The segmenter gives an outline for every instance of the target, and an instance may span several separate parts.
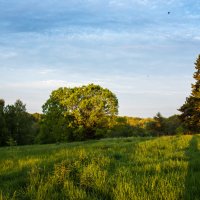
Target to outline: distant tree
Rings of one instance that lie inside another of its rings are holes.
[[[41,120],[42,116],[42,114],[38,113],[35,113],[31,114],[31,115],[33,119],[33,120],[37,122]]]
[[[153,121],[149,121],[149,122],[146,126],[147,132],[148,130],[151,135],[160,136],[165,134],[165,118],[158,112],[154,118],[153,117]]]
[[[193,76],[196,81],[193,85],[192,83],[192,91],[190,96],[188,97],[183,105],[179,110],[181,113],[180,118],[183,123],[184,127],[188,129],[189,132],[199,132],[200,128],[200,55],[199,55],[195,63],[195,67],[196,71]]]
[[[165,135],[169,135],[184,134],[184,131],[180,120],[178,115],[173,115],[167,118],[165,118]]]
[[[43,136],[52,138],[52,141],[55,141],[58,137],[62,138],[63,136],[71,139],[72,140],[81,139],[85,139],[94,138],[97,130],[101,129],[109,127],[113,122],[113,117],[118,114],[118,101],[115,95],[110,91],[99,86],[100,85],[88,84],[90,85],[80,87],[68,88],[60,88],[52,92],[50,97],[47,101],[43,106],[43,111],[44,115],[42,121]]]
[[[32,135],[31,137],[32,131],[31,126],[32,124],[31,115],[26,112],[26,106],[21,100],[17,100],[14,105],[7,105],[5,108],[5,118],[7,126],[8,132],[8,137],[9,141],[15,141],[15,142],[20,145],[33,143],[32,142]]]
[[[6,145],[7,135],[6,136],[7,131],[6,127],[5,116],[4,111],[5,101],[2,99],[0,99],[0,146],[2,146]]]
[[[116,116],[113,125],[108,131],[108,132],[107,136],[110,137],[127,137],[132,136],[132,132],[133,130],[132,126],[128,123],[128,118],[126,117]]]

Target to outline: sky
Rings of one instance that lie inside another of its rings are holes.
[[[5,100],[6,104],[13,104],[17,99],[21,99],[26,105],[27,111],[31,113],[42,112],[42,106],[49,97],[52,91],[61,87],[71,87],[85,85],[93,83],[109,89],[116,94],[119,101],[119,115],[143,117],[153,117],[158,112],[167,117],[178,113],[177,109],[184,103],[186,98],[190,93],[193,80],[194,64],[200,51],[200,0],[194,0],[105,0],[7,0],[0,0],[0,97]]]

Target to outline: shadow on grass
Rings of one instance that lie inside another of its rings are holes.
[[[199,200],[200,198],[200,151],[198,148],[198,143],[200,140],[200,136],[198,135],[194,135],[191,140],[189,146],[188,150],[186,151],[186,155],[188,158],[188,162],[189,162],[188,166],[188,170],[185,181],[185,190],[184,199],[187,200]]]
[[[13,196],[17,197],[23,190],[26,186],[27,182],[27,169],[24,169],[20,171],[14,171],[10,172],[0,175],[0,195],[1,193],[4,197],[8,196],[9,197],[8,199],[12,199]],[[1,200],[1,195],[0,198]],[[8,198],[4,198],[6,199]],[[22,199],[21,197],[20,199]]]

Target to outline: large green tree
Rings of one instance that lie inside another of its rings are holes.
[[[192,89],[191,94],[186,100],[182,107],[178,110],[181,112],[180,118],[183,123],[183,124],[189,131],[194,132],[199,132],[200,128],[200,55],[199,55],[195,63],[195,68],[196,70],[193,76],[196,81],[193,85],[192,83]]]
[[[49,99],[47,101],[43,106],[43,112],[44,114],[42,122],[42,128],[44,132],[42,135],[47,137],[50,136],[54,141],[58,138],[62,140],[63,136],[73,140],[80,139],[94,138],[97,130],[107,128],[112,125],[114,116],[118,114],[118,101],[116,96],[110,91],[99,86],[99,85],[90,84],[85,86],[70,88],[60,88],[52,92]]]

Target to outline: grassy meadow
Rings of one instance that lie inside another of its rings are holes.
[[[64,199],[75,200],[107,200],[111,199],[116,200],[150,200],[167,199],[172,200],[191,199],[196,200],[200,199],[200,135],[189,136],[175,136],[155,138],[143,138],[137,137],[129,138],[109,139],[81,142],[60,144],[42,145],[8,147],[0,148],[0,200],[13,199],[17,199],[21,200],[25,199],[44,200],[60,200]]]

